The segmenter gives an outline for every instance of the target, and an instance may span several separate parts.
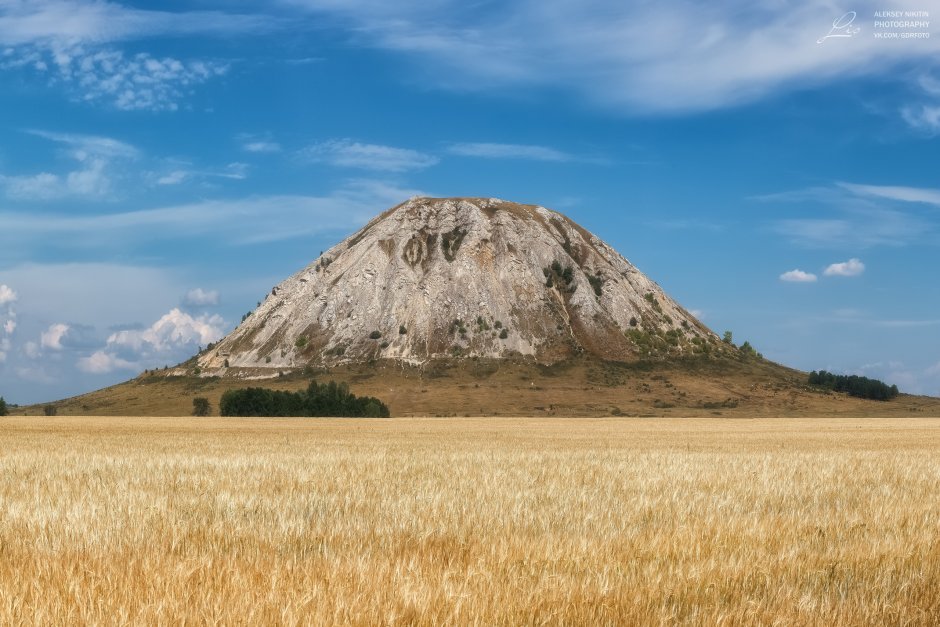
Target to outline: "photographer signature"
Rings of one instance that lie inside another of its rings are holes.
[[[852,37],[861,31],[860,27],[851,27],[857,15],[856,11],[849,11],[840,17],[834,20],[831,29],[827,35],[817,40],[817,45],[829,38],[845,38]]]

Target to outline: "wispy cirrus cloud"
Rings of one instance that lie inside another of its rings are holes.
[[[221,36],[243,33],[265,32],[277,27],[282,21],[268,15],[258,13],[240,14],[218,11],[192,11],[176,12],[141,9],[103,0],[0,0],[0,45],[12,46],[59,41],[96,43],[115,42],[169,35],[174,36],[203,34]]]
[[[268,140],[250,140],[242,142],[242,150],[252,153],[276,153],[281,151],[281,146],[279,143]]]
[[[342,187],[322,196],[300,196],[280,195],[211,200],[133,211],[106,214],[86,215],[0,211],[0,230],[18,244],[28,247],[40,241],[66,236],[76,246],[108,246],[117,239],[122,243],[199,237],[211,232],[214,241],[230,245],[243,245],[277,241],[337,230],[345,231],[364,223],[380,209],[399,203],[402,198],[427,194],[418,189],[406,188],[382,181],[354,179],[346,182]]]
[[[154,182],[161,186],[173,186],[197,179],[219,179],[242,180],[247,178],[249,168],[247,164],[236,162],[230,163],[222,169],[217,170],[195,169],[188,167],[183,167],[178,161],[173,169],[155,174]]]
[[[903,186],[889,186],[869,185],[841,182],[837,185],[857,195],[906,202],[923,203],[940,206],[940,189]]]
[[[438,157],[411,149],[375,144],[364,143],[348,139],[338,139],[313,144],[302,150],[299,155],[304,159],[312,162],[329,164],[335,166],[379,171],[396,172],[424,169],[439,163]]]
[[[109,196],[113,189],[113,174],[111,166],[115,161],[136,159],[141,153],[135,147],[115,139],[89,135],[51,132],[42,130],[27,130],[28,133],[56,143],[64,148],[63,155],[78,164],[78,168],[62,173],[41,172],[36,174],[14,175],[0,174],[0,184],[8,197],[19,200],[44,201],[68,197],[101,198]]]
[[[885,41],[874,38],[865,23],[858,37],[817,42],[845,10],[826,0],[792,3],[740,0],[711,4],[685,0],[663,3],[626,3],[610,0],[586,4],[575,0],[519,1],[489,6],[448,0],[432,3],[379,3],[372,0],[353,0],[341,3],[328,0],[289,0],[288,4],[342,24],[356,43],[402,53],[415,60],[438,86],[461,91],[476,90],[493,92],[500,88],[558,87],[579,93],[597,103],[628,112],[679,112],[708,110],[757,101],[770,95],[862,76],[892,75],[902,65],[922,66],[933,63],[940,46],[935,39]],[[860,17],[878,10],[911,9],[906,0],[861,0],[851,7]]]
[[[794,243],[810,247],[866,248],[876,246],[901,246],[923,239],[936,230],[936,224],[929,213],[911,211],[911,203],[935,204],[940,201],[937,189],[897,186],[882,186],[837,182],[831,186],[809,188],[751,197],[758,202],[797,206],[801,208],[815,206],[814,214],[826,213],[821,217],[804,217],[780,219],[773,223],[773,229]]]
[[[550,147],[539,145],[499,143],[455,143],[448,146],[447,151],[452,154],[460,156],[494,159],[512,159],[557,162],[570,161],[574,159],[573,155]]]
[[[922,73],[917,81],[917,85],[920,89],[920,95],[916,98],[917,102],[910,103],[901,107],[900,112],[903,120],[914,130],[929,136],[940,134],[940,80],[930,73]]]

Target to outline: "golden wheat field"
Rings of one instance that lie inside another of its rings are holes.
[[[940,419],[395,419],[391,420],[75,418],[0,418],[0,625],[161,624],[481,624],[934,625],[940,623]]]

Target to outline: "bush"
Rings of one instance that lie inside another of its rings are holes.
[[[382,333],[381,332],[376,330],[370,333],[369,338],[374,340],[382,337]]]
[[[304,336],[299,336],[295,342],[295,347],[299,349],[303,349],[307,345],[308,339]]]
[[[505,327],[500,331],[499,335],[499,339],[507,339],[508,337],[508,331]]]
[[[271,416],[275,417],[298,416],[389,417],[388,407],[378,399],[371,397],[358,397],[349,392],[348,386],[344,383],[337,384],[333,381],[321,385],[313,380],[305,391],[293,392],[260,388],[249,388],[225,391],[220,401],[220,410],[222,416]]]
[[[817,385],[838,392],[844,392],[853,397],[884,401],[898,397],[899,391],[896,385],[889,386],[882,381],[855,375],[838,375],[825,371],[812,371],[809,376],[808,382],[813,385]]]
[[[747,357],[751,357],[762,358],[763,356],[757,351],[753,347],[748,341],[744,341],[739,349],[743,356]]]
[[[57,408],[53,405],[46,405],[43,407],[44,415],[47,416],[55,416],[57,413]]]
[[[399,333],[400,335],[404,335],[407,334],[407,330],[405,326],[404,325],[400,325],[399,329]]]
[[[211,406],[207,398],[203,397],[193,398],[193,406],[192,415],[201,417],[208,416],[211,411]]]
[[[733,335],[731,331],[725,331],[723,335],[722,341],[726,344],[733,344]]]
[[[603,278],[599,275],[595,276],[591,275],[587,275],[589,282],[593,289],[595,293],[598,297],[602,295],[602,287],[604,283]]]

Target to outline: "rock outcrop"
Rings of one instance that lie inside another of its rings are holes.
[[[528,356],[547,364],[584,352],[606,359],[623,361],[705,351],[718,343],[717,337],[611,247],[560,213],[541,207],[483,198],[414,198],[379,215],[353,235],[327,251],[307,267],[275,287],[266,298],[232,333],[197,358],[200,368],[210,372],[225,368],[280,369],[385,359],[418,363],[437,358],[474,357],[506,358]]]

